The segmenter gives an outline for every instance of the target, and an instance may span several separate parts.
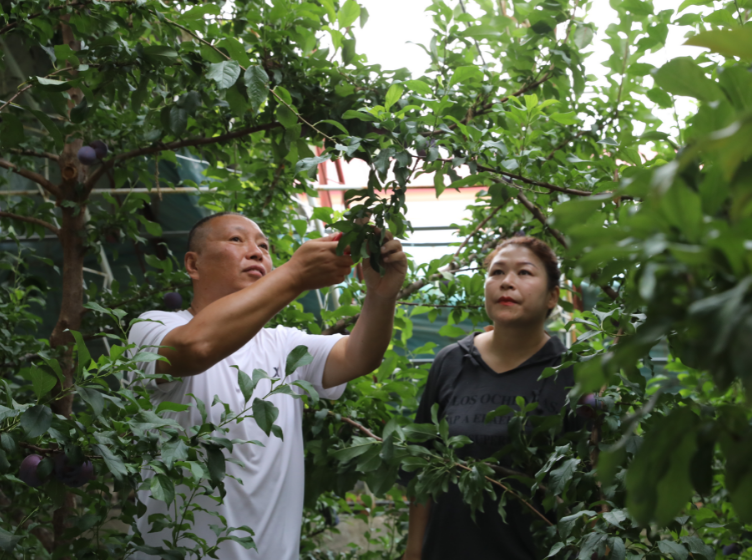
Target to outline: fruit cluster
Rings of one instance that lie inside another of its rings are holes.
[[[87,460],[82,463],[77,465],[72,463],[65,454],[61,452],[53,453],[51,458],[52,464],[52,476],[70,487],[80,487],[94,479],[94,468],[92,462]],[[30,454],[21,463],[18,478],[25,483],[33,487],[38,487],[44,483],[45,476],[40,476],[39,468],[44,458],[37,454]]]
[[[85,165],[92,165],[98,161],[104,160],[108,153],[108,147],[102,140],[95,140],[87,146],[84,146],[77,151],[77,156],[80,162]]]

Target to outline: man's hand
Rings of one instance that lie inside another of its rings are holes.
[[[295,252],[289,262],[282,267],[288,267],[292,270],[300,292],[323,288],[342,283],[350,272],[354,262],[349,255],[340,256],[336,255],[337,241],[341,234],[336,234],[309,241],[300,246]]]
[[[388,231],[384,233],[386,240],[381,249],[382,262],[386,272],[383,276],[370,266],[370,259],[363,259],[363,272],[367,290],[367,296],[375,296],[385,299],[395,299],[403,285],[407,270],[407,259],[400,242]],[[376,234],[380,233],[379,229],[375,228]]]

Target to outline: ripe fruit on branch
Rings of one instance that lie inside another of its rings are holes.
[[[182,297],[179,293],[175,292],[169,292],[164,295],[163,299],[166,306],[170,309],[178,310],[182,308]]]
[[[43,459],[40,455],[32,454],[24,458],[20,466],[18,478],[31,487],[37,487],[41,485],[42,481],[37,474],[37,469],[39,464]]]
[[[598,411],[603,411],[606,407],[604,402],[594,392],[580,397],[576,410],[576,414],[582,418],[591,419],[596,417]]]
[[[84,146],[77,151],[77,156],[80,162],[85,165],[93,165],[98,160],[96,150],[90,146]]]
[[[723,547],[722,552],[723,556],[729,556],[735,554],[740,554],[742,551],[742,547],[737,543],[732,543]]]
[[[54,465],[53,472],[56,478],[65,484],[71,487],[80,487],[92,480],[94,476],[93,464],[88,460],[79,465],[73,465],[64,453],[58,453],[53,456],[53,463]]]
[[[96,156],[99,160],[103,160],[108,154],[108,147],[105,142],[99,140],[95,140],[88,145],[95,150]]]

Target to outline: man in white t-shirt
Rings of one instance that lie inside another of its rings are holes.
[[[383,277],[364,261],[363,268],[367,292],[360,317],[349,336],[316,336],[288,327],[264,328],[269,320],[304,291],[342,283],[354,264],[349,256],[336,256],[336,235],[304,243],[285,264],[273,270],[267,238],[254,222],[238,214],[222,213],[201,220],[189,234],[189,249],[183,260],[195,293],[189,309],[176,312],[149,311],[140,316],[150,320],[134,324],[128,339],[139,347],[156,347],[167,360],[139,364],[145,374],[164,373],[183,379],[155,384],[151,399],[155,404],[164,401],[191,404],[191,393],[205,402],[209,422],[218,424],[223,409],[221,405],[210,406],[215,396],[237,413],[246,405],[237,381],[237,367],[250,375],[254,369],[262,369],[271,377],[284,377],[287,356],[296,346],[305,345],[314,361],[298,369],[284,381],[306,380],[312,384],[322,398],[337,399],[343,392],[348,381],[377,369],[391,338],[395,303],[408,267],[400,242],[388,234],[381,251],[386,272]],[[226,494],[221,507],[208,497],[199,498],[198,504],[225,517],[228,527],[250,526],[258,551],[248,550],[231,540],[220,543],[218,559],[295,560],[298,556],[304,489],[304,465],[302,431],[303,403],[281,393],[268,398],[280,410],[276,423],[282,430],[284,439],[266,435],[252,419],[231,424],[227,439],[256,440],[264,445],[236,444],[230,457],[244,466],[227,461]],[[169,512],[165,503],[152,497],[148,488],[138,492],[138,499],[148,507],[137,526],[147,545],[161,547],[163,540],[171,541],[171,530],[152,531],[149,515]],[[218,540],[209,526],[219,524],[216,516],[197,511],[191,531],[212,545]],[[185,412],[168,414],[186,428],[202,424],[201,415],[194,406]],[[270,392],[271,381],[265,380],[258,384],[249,402]],[[133,558],[154,558],[138,554]]]

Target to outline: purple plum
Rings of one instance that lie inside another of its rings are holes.
[[[53,456],[54,467],[53,472],[56,478],[68,486],[73,487],[78,487],[82,486],[90,481],[94,478],[94,473],[93,464],[89,461],[85,461],[79,465],[73,465],[64,453],[58,453]]]
[[[95,150],[96,156],[99,160],[103,160],[108,154],[108,147],[106,143],[100,140],[95,140],[88,145]]]
[[[96,150],[90,146],[85,146],[80,148],[77,154],[77,156],[80,162],[85,165],[93,165],[98,160]]]
[[[43,482],[37,475],[37,468],[43,457],[37,454],[31,454],[24,458],[20,466],[18,478],[31,487],[39,487]]]
[[[740,554],[742,551],[742,547],[737,543],[732,543],[723,547],[722,552],[723,556],[729,556],[735,554]]]
[[[598,410],[603,410],[603,403],[599,397],[594,392],[580,397],[576,411],[577,415],[583,418],[589,419],[596,418]]]
[[[182,297],[179,293],[175,292],[169,292],[164,295],[163,299],[166,306],[170,309],[178,310],[182,308]]]

